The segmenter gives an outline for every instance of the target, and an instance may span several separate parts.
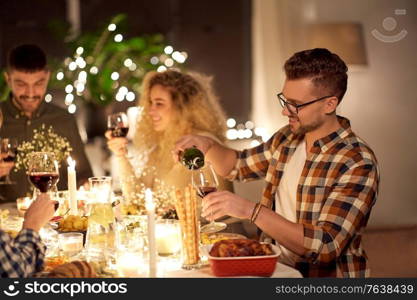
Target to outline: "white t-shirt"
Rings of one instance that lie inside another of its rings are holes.
[[[288,220],[292,222],[297,222],[296,213],[296,200],[298,183],[307,158],[305,140],[303,140],[297,147],[290,160],[286,165],[279,185],[275,197],[275,211]],[[294,265],[295,261],[295,254],[281,245],[279,245],[282,252],[280,259],[283,263],[290,265]]]

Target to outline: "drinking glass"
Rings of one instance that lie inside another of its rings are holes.
[[[112,183],[112,177],[101,176],[103,177],[90,177],[89,182],[90,186],[89,213],[88,225],[86,243],[87,256],[88,261],[94,262],[95,264],[100,266],[100,272],[104,273],[109,271],[115,263],[116,239],[116,226],[115,217],[111,201]]]
[[[201,168],[196,170],[192,170],[192,186],[197,190],[197,195],[203,198],[209,194],[209,193],[217,191],[218,185],[219,185],[217,177],[211,165],[207,161],[205,166]],[[212,233],[224,230],[227,226],[225,223],[212,220],[209,224],[202,226],[200,230],[203,233]],[[212,216],[212,209],[210,213]]]
[[[80,253],[83,249],[83,233],[79,232],[68,232],[64,233],[60,233],[58,236],[59,246],[64,255],[68,257],[69,258],[73,257]]]
[[[16,159],[18,151],[17,149],[18,147],[18,143],[16,138],[2,138],[0,141],[0,160],[4,162],[14,162]],[[10,173],[6,175],[4,180],[0,182],[0,184],[15,184],[16,182],[11,181],[10,177]]]

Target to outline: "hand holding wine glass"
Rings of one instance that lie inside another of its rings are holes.
[[[33,185],[37,189],[42,193],[46,193],[55,187],[59,179],[58,163],[54,153],[46,152],[34,152],[30,154],[28,162],[28,174],[29,180]],[[56,209],[59,204],[60,203],[56,202]]]
[[[127,144],[128,142],[126,138],[129,130],[129,126],[128,119],[126,114],[122,112],[118,113],[112,114],[108,116],[108,127],[109,131],[105,134],[108,140],[107,144],[110,150],[117,156],[127,156]]]
[[[126,114],[122,112],[118,112],[120,113],[115,113],[108,116],[108,121],[107,126],[108,128],[111,132],[111,136],[114,137],[126,137],[128,133],[129,129],[129,125],[128,118]]]
[[[192,183],[194,187],[197,191],[198,197],[199,195],[202,199],[210,193],[216,192],[219,185],[217,177],[213,169],[207,161],[203,167],[192,171]],[[224,223],[212,220],[210,223],[201,227],[201,232],[206,233],[212,233],[220,231],[226,228],[228,226]],[[212,214],[212,210],[210,213]]]

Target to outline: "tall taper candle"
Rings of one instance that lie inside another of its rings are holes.
[[[157,259],[156,243],[155,236],[155,204],[153,201],[152,192],[148,187],[145,191],[145,206],[147,211],[148,223],[147,225],[148,229],[148,240],[149,262],[149,277],[156,277],[157,267],[156,259]]]
[[[68,174],[68,186],[69,200],[70,214],[73,215],[78,215],[77,196],[76,174],[75,167],[75,161],[70,157],[69,156],[67,160],[68,164],[67,172]]]

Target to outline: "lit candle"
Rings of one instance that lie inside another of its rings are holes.
[[[169,223],[166,219],[166,223],[156,223],[156,242],[157,250],[159,255],[170,255],[175,253],[180,250],[181,244],[179,228],[178,224],[174,223]]]
[[[138,253],[132,253],[128,252],[120,255],[117,259],[117,269],[120,276],[127,277],[141,277],[145,274],[141,273],[145,270],[145,266],[142,260],[142,259]]]
[[[148,230],[149,264],[149,277],[156,277],[156,271],[157,267],[156,262],[156,252],[155,229],[155,205],[152,196],[152,192],[149,188],[145,190],[145,206],[147,211],[148,223],[148,227],[147,225]]]
[[[77,198],[76,174],[75,167],[75,161],[69,156],[67,160],[68,164],[67,172],[68,174],[68,182],[69,200],[70,214],[73,215],[78,215]]]

